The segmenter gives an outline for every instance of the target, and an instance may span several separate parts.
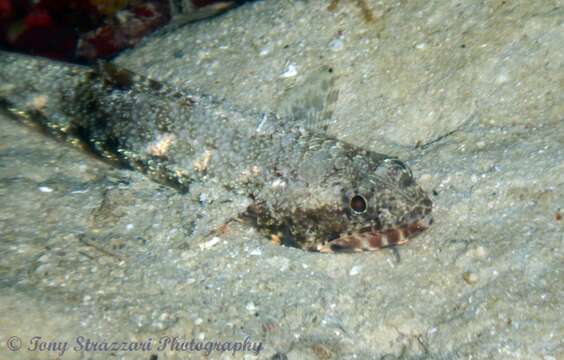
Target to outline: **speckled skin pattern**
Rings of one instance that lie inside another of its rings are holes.
[[[295,119],[279,117],[274,114],[246,112],[212,97],[174,88],[109,64],[101,64],[94,69],[0,52],[0,108],[13,117],[50,135],[77,146],[116,165],[142,172],[154,180],[184,192],[188,191],[192,183],[213,180],[235,193],[249,196],[251,204],[243,216],[250,219],[259,230],[304,249],[324,252],[376,250],[383,247],[401,244],[431,225],[431,201],[425,192],[416,184],[409,168],[397,159],[358,148],[328,136],[314,126],[302,126],[300,114],[322,113],[327,106],[323,101],[311,102],[312,112],[308,108],[307,96],[296,102]],[[331,94],[332,82],[323,82],[318,92]],[[335,95],[327,95],[326,103],[335,101]]]

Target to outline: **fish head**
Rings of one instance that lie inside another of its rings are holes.
[[[400,160],[393,158],[383,158],[376,154],[375,156],[364,156],[353,158],[347,165],[348,169],[341,169],[332,176],[330,181],[320,181],[317,189],[310,187],[308,201],[296,206],[289,221],[291,236],[306,249],[324,252],[348,252],[371,251],[402,244],[429,227],[433,221],[431,216],[432,202],[426,192],[417,184],[409,167]],[[314,193],[323,194],[318,197]]]

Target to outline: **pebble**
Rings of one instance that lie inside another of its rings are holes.
[[[284,72],[282,73],[280,77],[282,78],[286,78],[295,77],[298,73],[296,65],[292,64],[289,64],[286,68]]]
[[[352,276],[358,275],[360,273],[361,267],[359,266],[353,266],[349,272],[349,275]]]
[[[466,283],[470,285],[477,283],[479,279],[477,274],[473,272],[469,271],[467,271],[463,273],[463,278]]]
[[[252,313],[256,312],[257,308],[255,304],[252,302],[250,302],[246,304],[246,309],[251,313]]]
[[[219,237],[213,237],[212,239],[206,242],[199,245],[200,249],[203,250],[209,249],[213,247],[218,244],[221,240]]]

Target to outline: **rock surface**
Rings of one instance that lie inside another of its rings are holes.
[[[330,133],[351,143],[408,160],[419,182],[434,195],[434,226],[407,245],[392,251],[346,255],[322,255],[274,245],[246,224],[232,223],[222,226],[244,203],[212,182],[185,195],[151,182],[138,173],[116,170],[2,117],[0,139],[0,254],[0,305],[0,355],[10,359],[54,359],[56,351],[27,351],[33,336],[49,341],[69,341],[64,359],[106,359],[108,351],[75,352],[77,336],[103,341],[152,341],[152,351],[120,351],[115,358],[144,359],[210,358],[215,359],[424,359],[557,359],[563,357],[564,313],[563,257],[564,91],[564,10],[555,2],[492,2],[480,5],[431,1],[401,2],[335,1],[262,1],[249,3],[221,17],[161,33],[116,60],[122,65],[160,80],[221,96],[240,107],[278,111],[282,97],[317,67],[331,65],[339,76],[340,97]],[[156,351],[161,336],[179,337],[201,343],[251,340],[261,351],[219,352],[170,350]],[[24,344],[19,352],[8,351],[10,336],[18,336]]]

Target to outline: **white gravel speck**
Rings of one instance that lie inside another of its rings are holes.
[[[282,180],[278,179],[277,179],[272,182],[272,188],[276,189],[279,188],[285,188],[286,186],[286,182]]]
[[[281,75],[280,77],[282,78],[286,78],[295,77],[298,73],[296,65],[292,64],[288,64],[288,65],[285,70]]]
[[[475,284],[479,279],[477,274],[473,272],[469,271],[468,271],[464,273],[463,276],[464,281],[468,284]]]
[[[257,308],[255,304],[252,302],[250,302],[246,304],[246,308],[249,313],[253,313],[256,312]]]
[[[359,266],[353,266],[349,272],[349,275],[352,276],[358,275],[360,273],[361,267]]]
[[[257,248],[252,250],[249,253],[249,255],[254,256],[261,256],[262,254],[262,250]]]
[[[343,49],[344,45],[342,38],[334,38],[329,44],[329,48],[333,51],[338,51]]]
[[[201,250],[204,250],[209,249],[213,247],[218,244],[221,240],[219,237],[213,237],[212,239],[206,242],[199,245]]]

